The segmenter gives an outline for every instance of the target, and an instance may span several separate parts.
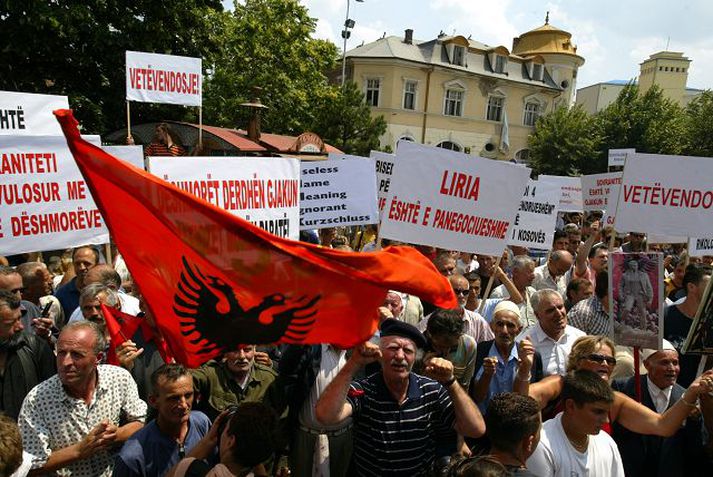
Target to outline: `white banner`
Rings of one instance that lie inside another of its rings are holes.
[[[548,175],[540,175],[537,180],[541,183],[548,183],[560,188],[561,192],[559,207],[560,212],[583,212],[582,187],[581,182],[579,177],[554,176]]]
[[[189,106],[202,106],[202,60],[198,58],[130,51],[126,51],[126,99],[132,101],[175,104]]]
[[[551,184],[530,180],[525,188],[516,217],[509,230],[506,244],[511,245],[536,249],[548,250],[553,242],[560,196],[560,189]]]
[[[605,211],[602,221],[604,226],[614,225],[616,206],[620,188],[622,172],[609,173],[583,176],[581,178],[583,203],[584,211]]]
[[[128,145],[124,146],[103,146],[102,149],[109,154],[113,155],[113,156],[131,164],[140,169],[144,169],[144,163],[143,146],[135,145]]]
[[[376,194],[376,179],[373,159],[353,156],[349,158],[315,162],[302,162],[301,167],[300,223],[301,230],[353,225],[361,225],[378,223],[378,214]]]
[[[507,231],[514,220],[531,170],[510,163],[486,159],[433,147],[402,141],[398,147],[388,196],[382,219],[380,232],[383,237],[411,243],[429,245],[454,250],[494,255],[500,255],[506,246]]]
[[[66,96],[47,95],[4,91],[0,91],[0,135],[27,136],[47,136],[62,135],[62,131],[52,112],[57,109],[69,109],[68,100]]]
[[[713,255],[713,233],[711,233],[706,237],[700,237],[696,238],[692,237],[688,240],[688,251],[689,255],[694,257],[709,256]]]
[[[95,244],[109,242],[109,233],[100,214],[68,148],[64,136],[0,136],[0,254],[9,255],[27,252],[69,248],[90,243]]]
[[[655,234],[647,234],[646,239],[647,243],[652,244],[672,244],[685,243],[689,240],[687,237],[679,236],[675,236]]]
[[[267,231],[276,235],[296,240],[299,238],[299,160],[292,158],[202,157],[148,157],[149,169],[151,173],[196,196],[212,204],[246,220]]]
[[[636,150],[632,148],[630,149],[610,149],[608,152],[608,167],[624,167],[627,157],[633,154],[635,154]]]
[[[371,151],[369,156],[375,159],[375,165],[377,184],[377,193],[379,212],[382,215],[388,194],[395,161],[395,155],[377,151]]]
[[[641,154],[637,153],[628,157],[622,180],[622,188],[616,216],[616,228],[620,230],[669,235],[673,234],[694,237],[708,237],[713,229],[713,189],[711,179],[713,175],[713,159],[696,157]]]

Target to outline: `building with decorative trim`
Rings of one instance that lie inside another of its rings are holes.
[[[387,123],[387,131],[381,138],[381,146],[395,149],[398,140],[414,141],[486,157],[527,162],[527,137],[532,132],[537,118],[559,106],[569,106],[573,103],[578,69],[585,62],[571,41],[571,34],[554,27],[546,20],[545,24],[514,39],[511,51],[504,46],[491,46],[459,35],[453,36],[441,35],[429,41],[414,41],[412,29],[406,30],[404,37],[388,36],[346,52],[346,76],[361,87],[374,115],[382,115]]]

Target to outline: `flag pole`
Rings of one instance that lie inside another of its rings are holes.
[[[127,139],[132,137],[131,132],[130,108],[130,102],[128,99],[126,102],[126,109],[127,129]]]
[[[199,136],[198,141],[198,145],[202,150],[202,106],[203,105],[199,106],[199,130],[198,132]],[[202,151],[201,150],[201,155],[203,155]]]
[[[495,275],[500,265],[502,259],[503,253],[501,253],[497,259],[494,267],[494,271],[491,275],[482,298],[480,304],[478,311],[481,315],[484,309],[485,303],[489,295],[494,281]]]

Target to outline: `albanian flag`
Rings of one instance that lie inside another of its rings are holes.
[[[330,343],[345,349],[365,341],[375,332],[378,320],[376,310],[383,302],[387,289],[395,289],[416,295],[440,307],[457,307],[457,302],[448,282],[425,257],[411,247],[391,247],[376,253],[358,253],[333,250],[277,237],[144,171],[115,158],[80,138],[77,123],[69,109],[55,111],[73,155],[112,235],[144,297],[158,327],[177,361],[192,368],[241,344],[287,343],[304,344]]]
[[[107,359],[107,364],[119,365],[116,349],[119,345],[129,340],[133,340],[135,334],[140,329],[142,333],[144,342],[148,342],[153,341],[165,363],[171,363],[173,359],[172,353],[168,350],[166,341],[157,336],[149,325],[146,318],[142,316],[135,316],[124,313],[115,308],[108,307],[103,304],[101,306],[106,325],[110,338],[110,342]]]

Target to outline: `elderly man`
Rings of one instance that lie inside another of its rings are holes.
[[[207,435],[211,422],[203,413],[191,410],[194,396],[193,381],[189,372],[181,364],[166,364],[156,370],[152,376],[153,390],[148,402],[157,410],[157,417],[127,440],[116,460],[113,477],[162,477],[174,465],[197,445],[202,438]]]
[[[349,417],[354,419],[354,464],[356,475],[363,476],[383,475],[404,476],[416,476],[429,475],[437,456],[448,456],[455,450],[456,432],[466,436],[479,437],[485,432],[485,425],[482,416],[472,401],[458,383],[453,374],[453,365],[445,359],[435,357],[426,363],[425,373],[434,379],[414,374],[411,370],[416,358],[418,348],[425,346],[425,338],[415,327],[396,320],[388,320],[382,324],[380,346],[368,342],[356,349],[352,356],[323,393],[316,406],[317,419],[327,425],[343,421]],[[351,382],[357,373],[365,364],[381,359],[382,371],[356,382]]]
[[[34,304],[41,310],[50,302],[50,307],[47,314],[47,318],[43,318],[43,321],[47,319],[52,321],[45,323],[47,327],[56,327],[61,328],[65,323],[65,317],[59,300],[53,295],[53,280],[52,276],[44,263],[40,262],[26,262],[17,266],[16,270],[21,275],[23,286],[23,290],[22,295],[24,299]]]
[[[423,305],[418,297],[392,290],[388,290],[383,306],[389,310],[394,318],[401,320],[413,325],[417,326],[419,322],[423,319]]]
[[[100,264],[93,267],[88,271],[84,280],[84,286],[80,291],[80,296],[83,289],[90,285],[98,284],[110,289],[117,294],[119,302],[120,310],[124,313],[134,316],[138,315],[141,311],[139,301],[136,297],[129,295],[121,290],[121,278],[117,271],[109,265],[105,264]],[[72,314],[69,319],[70,322],[83,319],[83,313],[80,306]]]
[[[23,331],[23,326],[21,322],[20,301],[15,294],[5,290],[0,290],[0,412],[5,413],[13,419],[17,419],[24,398],[35,386],[56,373],[56,367],[52,351],[47,343],[33,334]]]
[[[38,385],[28,394],[23,404],[18,421],[25,449],[33,455],[32,468],[40,473],[50,473],[55,472],[59,475],[95,477],[111,475],[114,462],[112,447],[125,441],[134,433],[142,428],[146,413],[146,404],[138,398],[136,386],[130,374],[120,367],[99,364],[105,348],[103,333],[96,324],[87,320],[66,325],[60,334],[57,344],[57,362],[58,374]]]
[[[549,289],[543,289],[535,293],[532,297],[532,305],[538,320],[533,327],[523,330],[518,337],[520,341],[528,336],[535,349],[542,356],[544,375],[566,374],[567,358],[576,339],[587,334],[577,329],[568,325],[564,302],[559,292]]]
[[[521,324],[519,307],[510,301],[503,301],[496,306],[490,326],[495,336],[494,340],[485,341],[478,346],[475,365],[476,372],[471,390],[471,395],[483,414],[487,408],[490,399],[497,394],[514,391],[523,393],[526,388],[522,383],[539,381],[543,375],[541,356],[534,349],[528,337],[517,343],[516,338],[523,328]],[[534,354],[533,360],[525,359],[527,354]]]
[[[5,290],[14,294],[20,301],[20,310],[23,327],[27,330],[35,330],[35,333],[44,338],[48,338],[50,333],[51,324],[44,320],[40,320],[41,311],[38,306],[23,298],[24,286],[22,276],[13,268],[8,266],[0,265],[0,290]]]
[[[75,273],[75,277],[68,282],[61,286],[55,291],[55,295],[60,302],[62,306],[65,317],[70,317],[72,313],[79,305],[79,298],[81,289],[85,286],[84,281],[87,273],[92,267],[96,266],[99,260],[99,254],[97,250],[90,246],[85,246],[74,249],[72,256],[72,262]]]
[[[511,268],[512,282],[519,292],[523,300],[519,305],[521,322],[523,327],[528,327],[532,325],[536,322],[536,318],[530,302],[530,297],[537,291],[531,286],[535,278],[535,262],[530,258],[526,256],[515,256],[512,260]],[[510,294],[505,284],[502,284],[494,289],[490,296],[493,298],[510,299]]]
[[[531,286],[537,290],[550,289],[557,290],[560,294],[564,296],[566,292],[567,283],[566,274],[572,266],[574,260],[571,254],[565,250],[556,250],[551,253],[548,260],[545,264],[535,268],[534,272],[535,276]]]
[[[612,435],[620,450],[626,475],[632,477],[652,477],[670,475],[674,468],[676,475],[685,476],[704,475],[703,464],[705,457],[702,442],[700,413],[693,413],[673,436],[667,438],[637,434],[614,422]],[[642,350],[647,374],[639,377],[643,405],[660,414],[664,412],[682,398],[686,389],[676,383],[680,369],[678,353],[669,341],[664,340],[662,350]],[[636,399],[636,376],[626,380],[617,380],[612,383],[613,388]],[[709,406],[703,406],[705,418],[711,419]],[[713,402],[712,398],[703,393],[702,399]]]
[[[256,362],[256,350],[255,345],[238,345],[235,351],[226,352],[221,361],[211,361],[198,368],[191,371],[197,396],[195,408],[203,412],[213,421],[217,418],[220,413],[229,406],[249,402],[262,401],[267,389],[273,382],[277,374],[272,368]]]

